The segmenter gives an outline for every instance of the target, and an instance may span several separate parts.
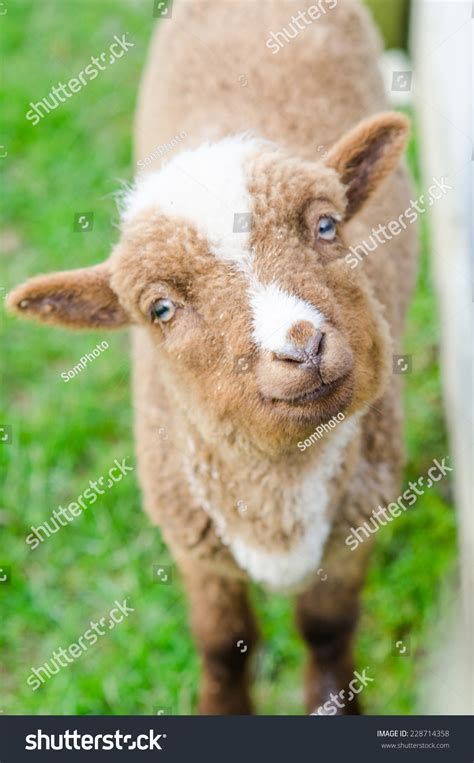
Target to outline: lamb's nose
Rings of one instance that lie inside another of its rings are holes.
[[[275,360],[287,361],[299,363],[306,367],[315,367],[319,365],[324,347],[324,334],[318,329],[314,329],[311,334],[304,343],[289,340],[286,345],[279,351],[274,353]]]

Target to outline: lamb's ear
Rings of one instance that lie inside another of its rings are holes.
[[[46,323],[66,326],[70,328],[115,328],[127,325],[130,321],[127,314],[120,304],[116,295],[110,285],[109,272],[106,263],[91,267],[37,276],[17,287],[8,295],[7,308],[17,314]]]
[[[402,114],[393,112],[386,112],[367,119],[343,136],[329,151],[326,163],[337,171],[342,182],[346,187],[347,206],[346,211],[346,219],[352,217],[365,202],[383,179],[395,169],[403,151],[409,131],[409,122]]]

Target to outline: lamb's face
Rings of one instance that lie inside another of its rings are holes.
[[[244,429],[257,441],[298,439],[315,426],[341,412],[357,410],[376,397],[384,380],[389,346],[385,324],[361,271],[355,272],[345,263],[344,221],[347,199],[336,171],[325,165],[300,162],[269,145],[242,138],[233,138],[183,154],[156,173],[141,179],[125,201],[123,238],[113,260],[112,284],[126,310],[147,327],[162,354],[164,374],[172,389],[193,387],[200,405],[214,415]]]
[[[226,422],[241,430],[260,447],[287,447],[339,412],[357,411],[379,395],[384,379],[389,348],[386,325],[377,302],[372,297],[361,268],[353,270],[345,262],[344,224],[370,193],[373,173],[379,180],[396,164],[406,129],[403,119],[395,115],[384,115],[360,127],[358,143],[351,135],[336,146],[326,164],[301,162],[269,145],[247,138],[232,138],[179,155],[158,172],[142,177],[125,200],[121,240],[106,266],[108,297],[117,296],[117,304],[95,311],[95,322],[123,324],[128,321],[145,327],[157,348],[161,378],[173,393],[192,400],[202,419],[216,424]],[[21,293],[16,302],[31,308],[34,298]],[[353,171],[358,162],[364,182]]]

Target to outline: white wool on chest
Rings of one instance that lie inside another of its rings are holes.
[[[331,490],[330,484],[341,464],[345,449],[357,432],[359,416],[353,416],[341,423],[328,439],[327,446],[321,448],[318,459],[313,468],[307,473],[299,486],[294,488],[288,502],[295,514],[294,519],[303,529],[303,533],[289,550],[271,550],[240,536],[234,528],[230,529],[222,512],[209,499],[204,478],[200,477],[188,466],[186,473],[188,483],[193,495],[212,520],[218,535],[231,552],[237,564],[248,573],[251,579],[273,590],[286,591],[297,589],[317,570],[323,555],[325,544],[332,528],[329,513]],[[284,513],[280,517],[275,512],[275,522],[284,521]],[[282,473],[282,491],[286,490]]]

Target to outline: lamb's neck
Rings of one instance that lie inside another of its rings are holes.
[[[191,460],[207,462],[212,465],[218,473],[238,474],[240,482],[255,482],[256,475],[275,475],[284,479],[290,476],[297,482],[299,477],[313,471],[317,471],[319,467],[327,462],[331,463],[339,458],[349,442],[357,437],[361,414],[356,413],[348,417],[319,439],[302,449],[295,443],[286,449],[277,453],[269,453],[261,448],[259,443],[253,443],[245,436],[233,431],[227,435],[222,434],[217,437],[204,437],[194,428],[188,427],[187,447]]]

